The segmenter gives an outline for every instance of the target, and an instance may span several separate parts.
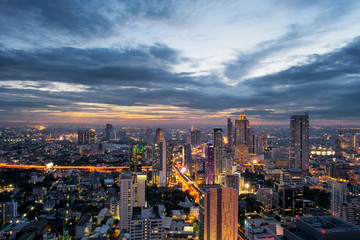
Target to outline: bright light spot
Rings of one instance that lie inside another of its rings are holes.
[[[249,188],[249,184],[247,182],[245,185],[245,188]]]
[[[182,167],[181,170],[183,173],[186,171],[186,167]]]

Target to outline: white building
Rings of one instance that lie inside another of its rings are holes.
[[[134,205],[134,192],[135,192],[133,180],[132,175],[127,173],[122,173],[124,174],[120,174],[119,180],[120,192],[119,208],[120,224],[120,228],[122,232],[122,230],[129,231],[130,220],[132,212],[132,208]]]
[[[335,180],[331,182],[331,212],[335,214],[337,216],[339,216],[339,207],[343,204],[347,202],[346,200],[347,190],[347,183],[345,182],[339,182]]]

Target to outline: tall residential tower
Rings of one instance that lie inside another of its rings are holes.
[[[290,168],[300,168],[303,172],[307,171],[309,159],[309,117],[307,112],[303,115],[291,115],[290,120],[290,144],[289,152]]]

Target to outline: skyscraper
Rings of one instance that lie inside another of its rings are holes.
[[[113,126],[110,124],[106,124],[105,135],[105,140],[109,140],[108,141],[112,138],[111,137],[113,130]]]
[[[303,172],[307,171],[309,159],[309,117],[307,113],[303,115],[291,115],[290,120],[290,144],[289,150],[290,168],[300,168]]]
[[[12,221],[13,219],[14,218],[18,216],[18,207],[17,202],[1,202],[0,205],[0,221],[4,223]]]
[[[249,131],[250,125],[249,127],[249,122],[246,118],[246,115],[244,114],[240,114],[239,118],[236,120],[235,121],[235,134],[234,138],[235,142],[235,145],[248,145],[249,143]]]
[[[345,182],[339,182],[335,180],[332,180],[331,183],[331,212],[335,214],[337,216],[339,216],[339,207],[343,204],[347,202],[347,183]]]
[[[80,145],[84,144],[84,131],[83,130],[79,130],[78,133],[78,144]]]
[[[145,141],[146,139],[146,144],[149,146],[153,145],[153,130],[151,129],[147,129],[146,132]]]
[[[208,143],[205,148],[205,169],[203,179],[203,184],[206,185],[210,185],[214,184],[215,177],[214,170],[214,146],[210,143]]]
[[[220,128],[214,128],[213,131],[213,136],[214,156],[214,171],[215,175],[216,183],[218,183],[217,178],[218,175],[222,173],[223,173],[223,162],[222,164],[223,158],[223,130]]]
[[[144,150],[142,145],[137,145],[139,144],[130,146],[130,154],[129,152],[130,159],[130,169],[131,171],[136,172],[141,171],[142,160],[143,156],[143,152]]]
[[[258,134],[258,139],[257,143],[258,147],[258,154],[260,154],[264,153],[264,151],[267,147],[267,133],[263,131],[260,131]]]
[[[167,168],[166,165],[167,161],[167,153],[166,142],[160,142],[159,144],[155,144],[153,150],[152,174],[152,178],[153,184],[154,184],[161,187],[165,187],[167,184],[167,176],[166,172]]]
[[[134,207],[144,207],[145,205],[145,194],[146,180],[147,176],[145,174],[141,173],[136,173],[134,176]]]
[[[237,239],[238,231],[238,191],[232,188],[216,186],[216,187],[203,188],[201,191],[199,203],[199,210],[200,214],[199,221],[199,239],[202,240],[214,240],[212,239],[220,240]]]
[[[199,146],[201,143],[201,131],[196,129],[193,129],[193,126],[190,133],[191,139],[191,145],[194,146]]]
[[[95,134],[96,136],[95,131],[94,129],[90,129],[89,135],[89,139],[90,143],[95,143]]]
[[[128,173],[121,173],[119,179],[119,183],[120,189],[119,196],[120,194],[119,207],[120,225],[121,231],[124,230],[129,231],[130,224],[130,220],[132,213],[132,209],[134,205],[134,187],[132,175]]]
[[[231,148],[233,143],[233,124],[229,115],[228,114],[227,121],[227,132],[228,148]]]
[[[156,138],[155,136],[156,142],[154,143],[159,144],[160,142],[164,142],[165,140],[163,133],[163,130],[161,128],[157,128],[159,129],[156,129]]]

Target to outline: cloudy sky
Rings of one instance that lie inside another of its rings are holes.
[[[225,124],[225,116],[229,114],[234,117],[243,112],[247,114],[253,124],[288,124],[290,114],[300,114],[308,110],[312,124],[339,125],[360,125],[360,1],[316,0],[283,1],[277,0],[227,1],[171,1],[135,0],[123,1],[61,0],[57,1],[29,0],[0,0],[0,122],[59,123],[107,123],[130,125],[143,124],[165,125],[170,124]]]

